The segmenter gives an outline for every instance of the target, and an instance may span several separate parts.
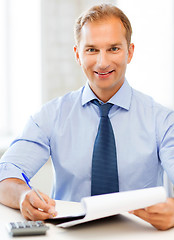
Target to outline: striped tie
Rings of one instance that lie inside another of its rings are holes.
[[[96,100],[92,100],[92,104],[93,103],[99,107],[100,113],[100,121],[97,135],[95,140],[93,153],[92,166],[91,192],[91,195],[97,195],[109,193],[117,192],[119,191],[118,172],[117,167],[117,163],[116,148],[114,135],[111,123],[108,114],[113,104],[109,103],[105,104],[101,104]]]

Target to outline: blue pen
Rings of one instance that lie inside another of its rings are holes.
[[[30,182],[30,181],[27,176],[23,173],[22,174],[22,175],[26,183],[29,187],[31,189],[32,189],[43,202],[46,203],[42,196],[40,194],[37,190],[38,189],[36,189],[28,183]]]

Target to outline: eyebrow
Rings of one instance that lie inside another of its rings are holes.
[[[86,44],[85,47],[86,48],[96,48],[98,46],[90,44]],[[109,47],[120,46],[124,45],[121,43],[114,43],[110,45],[109,46]]]
[[[110,45],[112,46],[110,47],[117,46],[122,46],[124,44],[120,43],[115,43]]]
[[[87,44],[86,43],[85,48],[93,48],[97,46],[93,45]]]

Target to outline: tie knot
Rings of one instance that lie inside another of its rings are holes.
[[[99,107],[100,112],[100,116],[103,117],[107,117],[110,110],[113,105],[114,104],[109,103],[103,104],[99,103],[98,100],[94,99],[96,100],[92,100],[92,104],[93,103]]]

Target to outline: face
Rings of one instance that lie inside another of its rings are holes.
[[[125,73],[127,64],[130,63],[133,53],[134,49],[134,45],[131,43],[128,50],[127,42],[125,36],[125,29],[120,19],[112,17],[107,19],[94,22],[89,22],[85,24],[82,28],[81,33],[81,37],[79,45],[74,47],[74,49],[78,63],[79,63],[88,79],[90,87],[100,100],[106,102],[119,90],[123,83],[125,78]]]

